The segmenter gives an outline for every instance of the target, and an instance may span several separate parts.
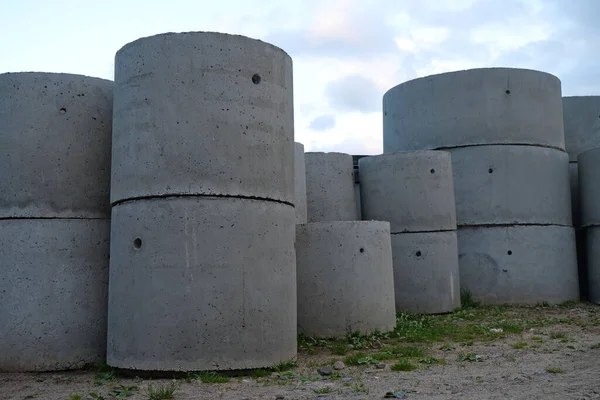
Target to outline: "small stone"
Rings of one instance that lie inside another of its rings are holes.
[[[382,343],[380,341],[376,340],[372,342],[372,348],[377,349],[381,348],[382,347]]]
[[[322,367],[317,370],[318,373],[323,376],[328,376],[332,374],[333,372],[333,368],[329,365]]]
[[[386,368],[386,364],[384,363],[379,363],[374,366],[378,369],[384,369]]]
[[[340,380],[343,382],[349,382],[353,380],[353,378],[351,377],[345,377]]]
[[[285,397],[282,395],[276,395],[276,400],[283,400]]]
[[[341,370],[345,368],[345,364],[341,361],[337,361],[333,366],[334,369],[337,370]]]

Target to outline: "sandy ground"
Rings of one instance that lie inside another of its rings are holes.
[[[445,365],[436,364],[428,365],[416,359],[411,360],[420,368],[413,371],[394,371],[389,368],[397,361],[388,360],[384,369],[378,369],[376,365],[347,366],[332,377],[323,377],[316,371],[319,367],[345,357],[333,355],[325,349],[309,354],[304,350],[298,355],[297,367],[282,373],[273,373],[263,378],[233,377],[228,383],[203,383],[197,379],[192,380],[178,379],[174,399],[322,399],[381,399],[388,392],[397,392],[397,398],[420,399],[600,399],[600,307],[587,305],[580,308],[544,310],[545,315],[560,316],[577,314],[578,322],[550,325],[499,338],[495,341],[467,343],[452,343],[450,348],[441,349],[443,343],[427,344],[427,356],[445,360]],[[126,398],[132,400],[147,399],[149,382],[155,386],[170,383],[170,379],[154,380],[131,379],[118,377],[113,381],[102,381],[99,385],[94,383],[95,371],[75,371],[58,373],[0,373],[0,399],[40,399],[57,400],[90,399],[89,393],[101,394],[107,400],[119,399],[108,395],[111,390],[120,386],[135,386],[134,394]],[[458,355],[468,353],[476,354],[478,361],[458,360]],[[383,348],[390,344],[384,341]]]

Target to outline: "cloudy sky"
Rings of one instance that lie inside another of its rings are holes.
[[[282,48],[292,56],[294,62],[295,140],[304,143],[307,151],[340,151],[355,154],[379,154],[382,150],[382,125],[381,106],[383,93],[393,86],[411,79],[437,73],[479,67],[504,66],[537,69],[557,75],[563,83],[563,95],[600,95],[600,0],[218,0],[101,0],[0,0],[0,72],[37,71],[73,73],[112,79],[114,54],[123,45],[138,38],[166,32],[215,31],[240,34],[267,41]]]

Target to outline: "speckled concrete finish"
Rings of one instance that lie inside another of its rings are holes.
[[[2,98],[0,109],[0,170],[2,174],[0,181],[0,218],[108,218],[110,214],[109,201],[113,81],[76,75],[32,72],[0,74],[0,91]]]
[[[296,224],[307,223],[307,199],[306,178],[306,174],[304,150],[304,145],[300,143],[295,143],[294,167],[295,171],[294,177],[295,181],[295,201],[294,203],[296,215]]]
[[[366,220],[390,221],[391,233],[451,230],[456,230],[456,212],[451,160],[449,152],[435,151],[417,151],[393,153],[361,158],[359,162],[362,216]]]
[[[563,112],[560,79],[545,72],[513,68],[481,68],[438,74],[412,80],[394,87],[385,93],[383,100],[383,147],[385,153],[410,150],[436,149],[469,145],[502,144],[519,144],[540,145],[564,149]]]
[[[308,222],[353,221],[361,219],[358,212],[354,174],[353,160],[351,155],[342,153],[305,152]]]
[[[125,202],[113,207],[111,251],[107,362],[110,366],[138,370],[189,371],[258,368],[272,366],[295,357],[297,348],[296,283],[294,240],[295,213],[292,206],[280,203],[245,199],[190,196],[186,197]]]
[[[207,32],[163,34],[140,39],[126,45],[117,52],[115,59],[115,80],[111,202],[140,197],[186,194],[191,195],[222,195],[270,199],[294,204],[293,161],[294,154],[292,60],[283,50],[264,42],[242,36]]]
[[[352,332],[359,331],[365,334],[376,331],[384,332],[394,330],[396,317],[395,313],[392,258],[389,223],[378,221],[351,221],[347,222],[325,222],[297,225],[296,230],[297,239],[296,243],[298,286],[298,331],[308,336],[327,337],[342,337]]]
[[[396,307],[397,312],[422,313],[428,314],[449,312],[461,306],[460,293],[460,286],[456,231],[449,231],[445,232],[431,232],[394,234],[391,238],[393,258]]]
[[[600,147],[600,96],[572,96],[570,97],[563,97],[563,110],[564,130],[566,150],[569,154],[571,162],[577,162],[577,157],[580,153],[595,148]]]
[[[80,368],[87,364],[104,362],[106,350],[106,325],[110,220],[62,219],[10,219],[0,221],[0,371],[53,371]]]
[[[480,146],[450,149],[454,179],[458,225],[537,224],[572,225],[572,215],[568,155],[561,151],[542,147],[501,145],[503,146]]]
[[[512,226],[510,227],[466,227],[458,229],[458,244],[461,288],[468,289],[479,300],[486,304],[524,303],[533,304],[542,302],[557,303],[579,299],[579,291],[574,229],[570,227],[548,226]]]

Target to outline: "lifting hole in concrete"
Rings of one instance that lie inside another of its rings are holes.
[[[142,240],[140,238],[136,238],[134,241],[134,248],[138,249],[141,248],[142,244]]]
[[[511,91],[507,89],[505,92],[506,94],[510,94],[511,92]]]
[[[59,111],[61,114],[65,114],[67,111],[68,110],[64,107],[61,107]]]
[[[435,169],[431,169],[430,172],[432,174],[436,173],[435,172]]]
[[[510,250],[508,250],[507,253],[508,255],[512,255],[512,251]]]
[[[359,251],[360,253],[364,253],[364,248],[360,248]]]
[[[256,85],[258,85],[261,81],[261,76],[258,74],[254,74],[252,77],[252,82]]]
[[[422,255],[421,251],[417,251],[416,254],[417,257],[420,257]]]
[[[493,173],[493,169],[491,168],[489,168],[488,171],[488,173],[491,173],[489,174]]]

